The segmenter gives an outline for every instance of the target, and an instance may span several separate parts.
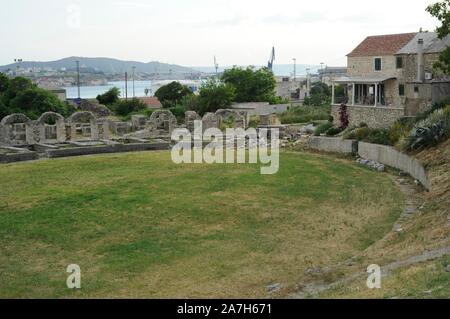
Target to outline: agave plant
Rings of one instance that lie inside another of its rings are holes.
[[[448,127],[450,124],[448,120],[442,119],[429,126],[416,126],[411,132],[409,139],[409,150],[420,150],[424,148],[436,145],[445,138],[448,131]],[[423,125],[424,123],[418,123]]]

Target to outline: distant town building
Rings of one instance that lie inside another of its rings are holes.
[[[434,104],[450,96],[450,79],[442,73],[432,67],[438,59],[440,54],[450,43],[450,36],[442,40],[438,38],[436,33],[430,32],[420,32],[368,37],[348,55],[347,76],[333,80],[333,115],[336,122],[339,118],[339,103],[347,103],[351,126],[364,122],[374,127],[387,127],[402,117],[415,115],[429,108]],[[334,85],[343,85],[347,93],[345,99],[337,101],[334,97]]]
[[[276,96],[286,99],[291,102],[296,103],[296,102],[300,103],[309,95],[309,91],[307,87],[305,78],[297,78],[294,80],[293,78],[286,76],[277,76],[276,79]]]
[[[159,109],[162,108],[162,104],[161,103],[157,97],[142,97],[138,99],[140,100],[149,108],[155,109]]]
[[[319,69],[318,72],[319,77],[319,81],[328,85],[331,85],[334,80],[338,78],[343,77],[347,75],[347,67],[330,67],[328,66],[323,69]]]

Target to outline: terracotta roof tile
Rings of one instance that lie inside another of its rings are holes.
[[[393,55],[407,44],[414,38],[417,33],[405,33],[403,34],[384,35],[374,36],[369,36],[349,54],[346,56],[351,57],[369,56],[388,55]]]
[[[153,108],[161,108],[162,106],[162,105],[158,99],[157,97],[141,97],[140,100],[148,106],[146,107]]]

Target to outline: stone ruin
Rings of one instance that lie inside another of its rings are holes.
[[[236,128],[241,128],[246,129],[248,126],[248,116],[246,111],[231,110],[219,110],[215,113],[207,113],[201,118],[197,113],[193,111],[189,111],[185,113],[185,121],[187,129],[192,133],[194,130],[194,121],[202,121],[203,132],[204,131],[211,128],[223,129],[226,126]]]
[[[147,128],[152,131],[156,131],[160,133],[167,132],[170,136],[173,131],[177,126],[177,120],[175,116],[168,110],[158,110],[153,112],[147,124]]]
[[[40,143],[45,144],[51,144],[64,143],[67,137],[66,132],[66,126],[64,117],[59,114],[52,112],[48,112],[41,115],[41,116],[37,121],[33,121],[29,122],[30,129],[27,130],[27,144],[31,145]]]
[[[266,126],[264,127],[275,126],[280,126],[281,124],[281,123],[276,114],[267,114],[263,115],[260,115],[260,126]]]
[[[226,109],[219,109],[215,114],[219,119],[219,127],[221,128],[225,126],[230,126],[235,128],[239,128],[246,129],[247,125],[246,113],[245,111],[241,111]]]
[[[40,116],[38,120],[33,121],[23,114],[14,114],[4,117],[0,123],[0,143],[10,146],[21,146],[41,144],[58,144],[81,141],[96,141],[109,139],[110,133],[110,129],[107,121],[103,119],[98,119],[90,112],[79,112],[72,114],[69,118],[65,119],[62,115],[52,112],[46,112]]]
[[[0,123],[0,142],[8,145],[15,146],[27,145],[27,129],[31,121],[28,117],[23,114],[12,114],[2,119]]]

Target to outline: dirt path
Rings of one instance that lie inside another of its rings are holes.
[[[419,194],[414,186],[407,177],[401,177],[389,175],[398,186],[405,196],[405,205],[402,214],[394,225],[393,232],[403,232],[402,225],[414,216],[423,207],[424,203],[423,199]],[[293,299],[302,299],[316,296],[320,293],[341,285],[348,284],[357,279],[363,279],[369,275],[364,271],[360,271],[330,283],[325,283],[318,281],[307,283],[298,291],[289,295],[288,298]],[[396,261],[381,267],[383,277],[390,275],[394,270],[437,259],[450,254],[450,246],[439,249],[424,252],[423,254],[410,257],[406,259]],[[336,272],[345,267],[345,262],[333,266],[315,270],[320,276],[321,272],[325,275],[330,272]]]

